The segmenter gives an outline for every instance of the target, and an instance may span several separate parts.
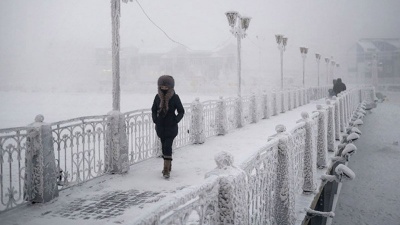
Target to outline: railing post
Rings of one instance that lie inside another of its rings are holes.
[[[217,103],[216,121],[217,135],[224,135],[228,133],[227,118],[226,106],[225,101],[222,96],[221,96]]]
[[[332,99],[334,102],[334,114],[335,132],[335,139],[339,141],[341,141],[340,128],[340,103],[336,96],[333,96]]]
[[[297,108],[298,106],[298,102],[297,98],[298,94],[297,96],[297,90],[292,91],[294,92],[294,98],[293,96],[294,102],[293,100],[294,104],[294,108]]]
[[[244,122],[243,119],[243,112],[242,99],[241,97],[237,97],[236,99],[235,110],[235,115],[237,123],[237,128],[239,128],[243,127]]]
[[[270,117],[269,110],[268,100],[268,96],[265,92],[262,97],[263,97],[263,102],[262,100],[263,104],[263,119],[268,119]]]
[[[327,130],[325,126],[326,116],[326,110],[323,109],[321,105],[317,105],[317,112],[319,112],[318,120],[318,124],[317,145],[317,166],[319,169],[326,168],[327,164]]]
[[[218,199],[219,213],[217,217],[217,224],[238,225],[244,224],[248,224],[248,215],[247,184],[247,176],[245,172],[241,169],[233,165],[234,159],[233,155],[231,153],[223,151],[216,154],[214,158],[217,165],[217,168],[206,174],[206,178],[213,175],[219,176],[219,190]]]
[[[327,142],[328,151],[331,152],[335,152],[335,127],[334,110],[334,106],[332,106],[330,100],[327,100],[326,103],[328,107],[327,112],[328,110],[328,116],[327,121],[328,119],[327,136]]]
[[[290,181],[289,158],[290,147],[292,147],[290,143],[291,139],[290,134],[286,132],[286,127],[283,125],[277,125],[275,129],[277,133],[274,137],[279,138],[278,149],[278,157],[277,186],[276,200],[275,209],[276,214],[275,217],[278,224],[294,224],[295,220],[295,196],[293,188]]]
[[[288,109],[289,111],[292,110],[292,102],[291,97],[292,99],[291,92],[290,90],[287,91],[288,95]]]
[[[251,123],[257,123],[258,121],[257,105],[256,101],[256,97],[254,93],[253,93],[250,100],[250,111],[251,119]]]
[[[118,111],[110,111],[107,117],[106,138],[105,161],[105,172],[113,174],[120,173],[124,173],[128,172],[129,168],[128,145],[128,140],[126,132],[126,126],[124,114]]]
[[[345,132],[345,114],[344,116],[345,111],[344,107],[345,107],[343,94],[341,93],[338,94],[340,105],[340,130],[341,132]]]
[[[273,116],[278,115],[277,102],[277,96],[276,92],[273,92],[272,95],[272,99],[273,97],[272,101],[273,105],[272,103],[273,114],[272,114]]]
[[[299,89],[300,99],[300,106],[304,105],[304,98],[303,89]]]
[[[301,114],[302,118],[299,122],[305,122],[305,128],[306,132],[305,141],[305,145],[303,162],[304,164],[303,172],[304,182],[302,187],[303,191],[303,193],[308,194],[310,194],[315,191],[316,187],[316,185],[314,182],[314,178],[316,175],[316,162],[314,162],[314,156],[316,151],[313,146],[313,143],[316,139],[312,126],[313,123],[309,116],[310,115],[306,112],[302,112]]]
[[[27,132],[26,147],[25,166],[24,199],[33,203],[43,203],[48,202],[55,198],[59,195],[58,191],[57,180],[59,173],[56,164],[53,144],[52,129],[50,125],[43,122],[45,118],[41,115],[36,115],[35,122],[29,125],[31,127]]]
[[[285,113],[286,111],[284,101],[285,103],[284,91],[281,91],[281,113]]]
[[[194,102],[191,103],[191,111],[190,134],[190,140],[191,138],[193,144],[201,144],[205,142],[205,124],[203,112],[203,106],[201,102],[200,103],[199,98],[196,98]]]

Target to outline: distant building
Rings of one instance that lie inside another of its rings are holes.
[[[143,83],[153,83],[161,74],[170,74],[182,81],[186,81],[191,82],[194,88],[199,88],[203,84],[211,81],[215,83],[224,81],[236,71],[236,46],[231,43],[213,51],[197,50],[189,50],[182,46],[178,46],[165,52],[150,50],[140,50],[134,47],[126,48],[121,48],[120,57],[120,69],[122,85],[134,83],[139,81]],[[96,63],[105,83],[110,81],[112,72],[111,57],[111,48],[98,48],[96,51]]]
[[[400,83],[400,38],[364,38],[366,39],[361,39],[357,42],[356,57],[356,65],[357,75],[358,79],[362,79],[368,83],[372,80],[374,70],[373,66],[374,64],[373,60],[375,55],[377,62],[377,77],[379,84],[385,84]]]

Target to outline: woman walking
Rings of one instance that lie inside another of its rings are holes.
[[[178,124],[183,117],[185,112],[179,96],[175,93],[174,88],[174,80],[172,76],[164,75],[158,78],[158,93],[155,97],[152,108],[152,118],[155,125],[157,136],[161,139],[162,149],[162,156],[164,160],[164,164],[162,172],[165,178],[169,178],[170,176],[172,156],[172,146],[174,138],[178,135]],[[177,114],[174,112],[177,111]]]

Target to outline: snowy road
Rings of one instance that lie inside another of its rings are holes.
[[[398,186],[400,179],[400,148],[399,144],[400,140],[400,94],[386,93],[389,100],[379,104],[377,108],[372,110],[372,113],[365,117],[364,124],[361,128],[362,134],[360,138],[356,143],[358,151],[350,160],[348,165],[356,174],[356,180],[345,182],[342,187],[335,212],[336,215],[332,224],[337,225],[400,225],[400,192]]]

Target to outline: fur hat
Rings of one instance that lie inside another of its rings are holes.
[[[158,87],[165,86],[166,86],[171,89],[174,88],[174,78],[172,76],[168,75],[163,75],[159,77],[158,82]]]

